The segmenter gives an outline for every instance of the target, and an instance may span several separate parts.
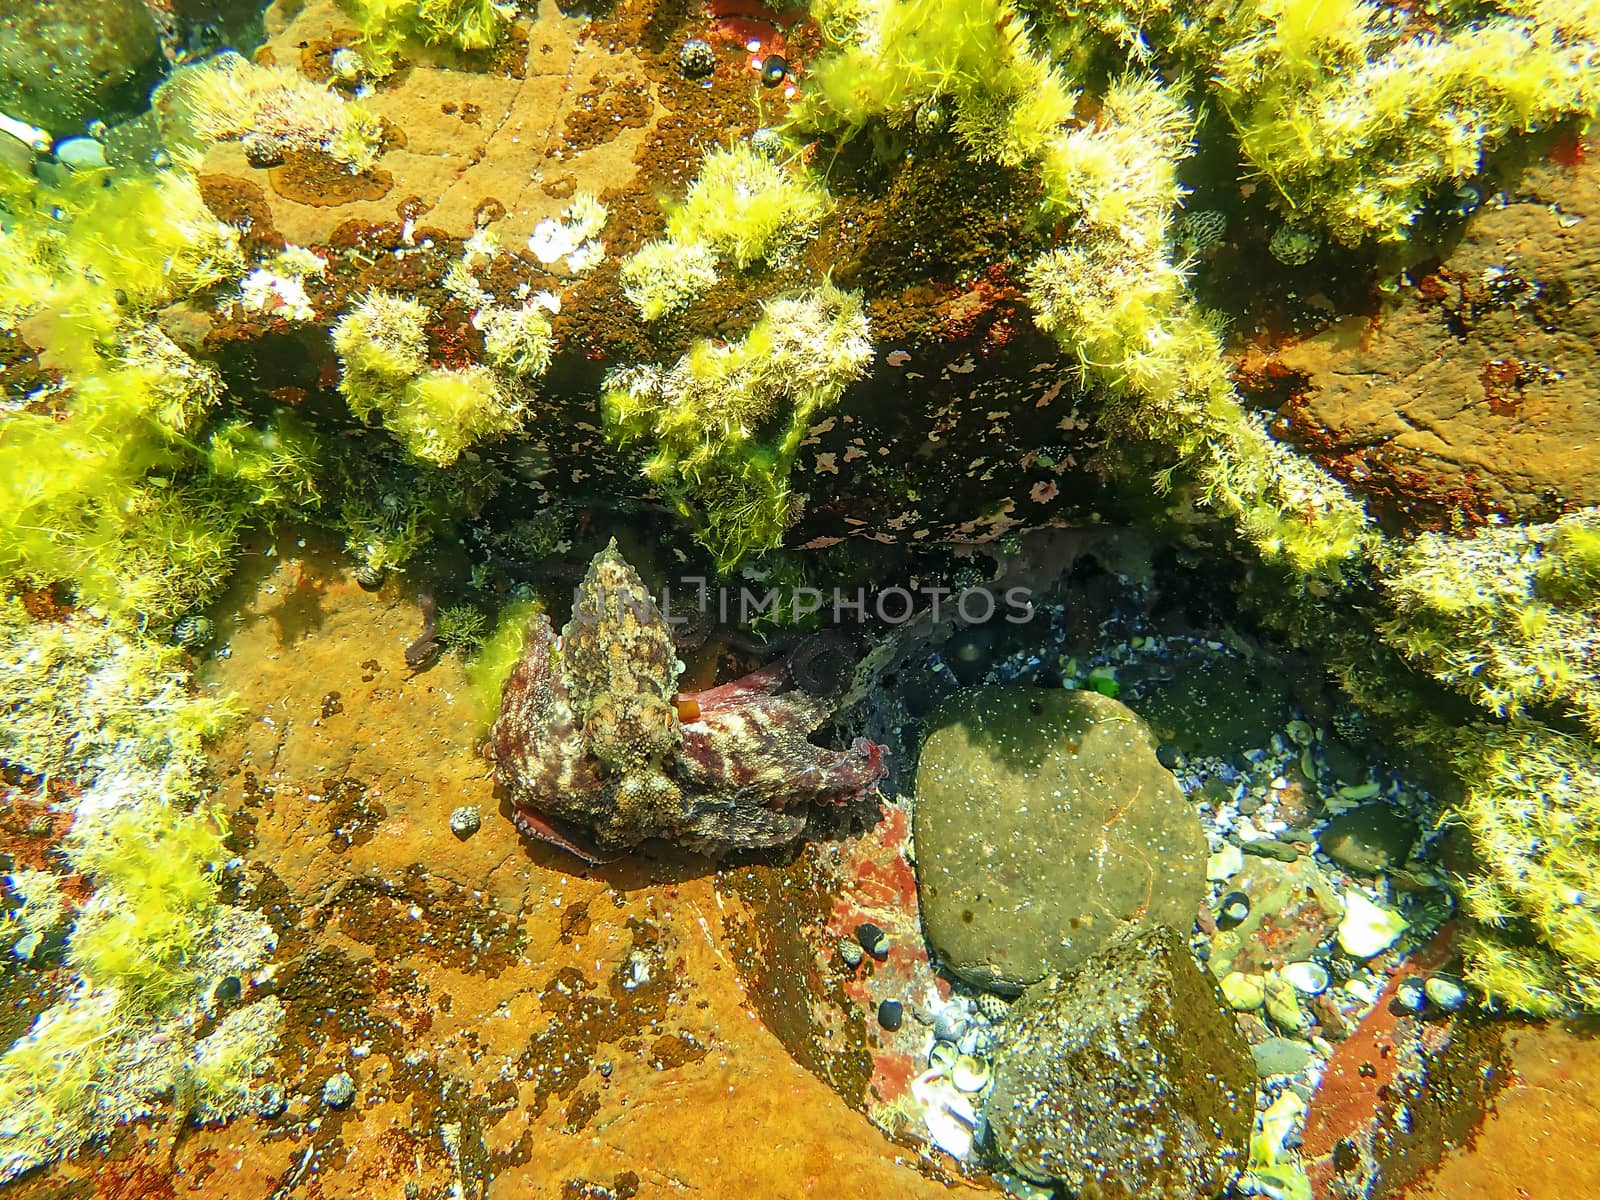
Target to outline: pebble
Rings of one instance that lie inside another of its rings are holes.
[[[1226,1002],[1233,1011],[1250,1011],[1261,1007],[1265,1000],[1264,980],[1260,975],[1233,971],[1224,976],[1218,983]]]
[[[258,1115],[265,1119],[271,1120],[283,1115],[287,1111],[288,1105],[287,1099],[282,1089],[276,1085],[269,1084],[260,1090],[257,1096],[255,1108]]]
[[[481,825],[481,814],[475,806],[466,805],[457,808],[450,813],[449,826],[453,834],[460,838],[464,839],[477,832]]]
[[[880,1026],[884,1029],[891,1032],[898,1030],[902,1026],[904,1014],[904,1006],[899,1000],[885,1000],[879,1003],[877,1011],[877,1019]]]
[[[15,957],[24,963],[29,963],[38,951],[43,939],[42,934],[36,931],[24,935],[14,944],[13,953]]]
[[[1427,1000],[1443,1011],[1452,1012],[1458,1011],[1466,1005],[1468,997],[1466,991],[1458,981],[1447,976],[1435,975],[1428,978],[1423,986]]]
[[[1328,740],[1323,747],[1323,760],[1325,764],[1339,780],[1346,784],[1353,784],[1365,779],[1369,769],[1368,765],[1364,758],[1345,742],[1337,740]]]
[[[1369,875],[1394,869],[1406,861],[1418,835],[1416,823],[1387,804],[1371,804],[1358,807],[1333,819],[1318,837],[1319,847],[1330,859],[1352,871]]]
[[[1338,927],[1338,942],[1344,952],[1355,958],[1369,958],[1390,947],[1409,926],[1398,912],[1374,903],[1359,891],[1352,889],[1345,892],[1345,913]]]
[[[1282,1037],[1271,1037],[1251,1047],[1251,1052],[1255,1062],[1258,1076],[1264,1079],[1280,1075],[1298,1075],[1308,1064],[1312,1056],[1312,1048],[1305,1042],[1297,1039]]]
[[[854,969],[860,965],[864,957],[864,952],[860,944],[853,939],[841,938],[838,943],[837,950],[840,959],[848,969]]]
[[[325,1104],[334,1109],[343,1109],[349,1106],[355,1098],[356,1092],[355,1082],[348,1073],[341,1071],[330,1077],[325,1083],[322,1090],[322,1099]]]
[[[1265,997],[1265,1008],[1268,1016],[1279,1028],[1288,1033],[1300,1033],[1309,1028],[1310,1022],[1300,1003],[1299,994],[1293,986],[1279,974],[1272,974],[1264,979]]]
[[[867,954],[880,961],[887,958],[889,946],[888,937],[879,927],[871,923],[861,923],[854,931],[857,942]]]
[[[1241,843],[1243,853],[1277,860],[1283,862],[1295,862],[1301,855],[1297,847],[1290,843],[1269,838]]]
[[[1209,856],[1207,867],[1207,880],[1215,882],[1225,881],[1243,869],[1243,853],[1238,846],[1226,842],[1217,852]]]
[[[92,170],[106,166],[105,148],[99,141],[88,137],[78,137],[62,140],[55,148],[55,154],[58,161],[74,170]]]
[[[1408,977],[1400,982],[1397,986],[1394,998],[1394,1005],[1404,1012],[1414,1014],[1420,1013],[1427,1006],[1428,998],[1424,983],[1415,977]]]

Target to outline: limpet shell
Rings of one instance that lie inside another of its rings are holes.
[[[950,1071],[951,1082],[958,1091],[969,1094],[981,1092],[989,1084],[991,1077],[991,1069],[987,1063],[970,1055],[960,1055]]]
[[[1319,994],[1328,987],[1330,980],[1328,971],[1318,963],[1310,961],[1297,961],[1285,965],[1278,973],[1301,994],[1312,996]]]

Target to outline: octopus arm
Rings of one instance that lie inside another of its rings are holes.
[[[718,713],[739,711],[753,703],[776,696],[784,689],[786,678],[785,664],[780,660],[727,683],[687,696],[698,705],[703,718],[712,716]]]
[[[489,734],[487,754],[494,761],[496,780],[508,790],[513,806],[580,816],[583,798],[599,795],[602,788],[588,759],[583,730],[572,709],[557,657],[555,638],[548,618],[542,613],[535,618],[528,635],[523,658],[513,670],[503,690],[501,711]]]
[[[684,844],[714,854],[731,846],[742,849],[758,849],[789,844],[802,835],[808,823],[808,817],[759,807],[750,807],[728,802],[699,804],[688,813],[679,837]]]
[[[770,710],[746,711],[735,714],[725,713],[684,726],[678,760],[679,772],[688,790],[736,806],[785,809],[807,804],[843,804],[867,794],[886,773],[882,747],[860,738],[846,751],[836,751],[814,745],[804,736],[810,725],[769,722]]]

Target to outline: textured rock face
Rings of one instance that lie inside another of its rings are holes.
[[[919,888],[929,937],[942,963],[978,986],[1014,992],[1054,971],[1069,971],[1121,934],[1163,924],[1189,928],[1205,889],[1206,844],[1200,822],[1172,776],[1156,759],[1150,734],[1139,717],[1117,701],[1092,692],[986,687],[962,693],[941,711],[922,749],[916,780],[915,839]]]
[[[1332,937],[1345,908],[1341,897],[1312,860],[1304,859],[1287,863],[1253,856],[1226,884],[1227,891],[1242,892],[1249,902],[1249,913],[1237,926],[1219,930],[1213,935],[1210,969],[1219,979],[1234,970],[1256,974],[1308,956]]]
[[[1103,1200],[1208,1200],[1219,1193],[1243,1164],[1252,1126],[1255,1072],[1250,1052],[1215,986],[1195,962],[1182,935],[1166,927],[1118,941],[1067,978],[1053,977],[1031,988],[1011,1012],[987,1112],[997,1145],[1018,1171],[1041,1182],[1060,1181],[1075,1193]]]
[[[1591,351],[1600,322],[1600,298],[1591,284],[1595,260],[1593,224],[1600,212],[1600,167],[1591,159],[1571,167],[1547,162],[1527,170],[1505,203],[1486,203],[1470,220],[1460,242],[1432,274],[1418,274],[1392,307],[1376,318],[1350,317],[1280,354],[1275,367],[1303,377],[1304,384],[1284,410],[1290,434],[1387,514],[1422,525],[1447,527],[1454,512],[1471,517],[1497,511],[1519,519],[1548,519],[1565,508],[1600,503],[1600,478],[1593,469],[1594,447],[1600,432],[1600,374]]]
[[[58,135],[83,134],[86,123],[95,118],[112,119],[137,107],[160,70],[156,28],[142,0],[0,0],[0,111],[41,126]]]

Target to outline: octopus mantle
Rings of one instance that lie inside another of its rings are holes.
[[[604,861],[653,836],[712,853],[781,845],[802,837],[818,805],[839,805],[866,796],[884,775],[883,748],[861,737],[845,752],[816,747],[806,736],[831,715],[835,700],[806,676],[803,647],[790,657],[708,691],[682,696],[675,691],[680,670],[667,622],[614,542],[592,560],[559,641],[542,612],[530,628],[524,654],[507,681],[486,752],[495,764],[495,777],[509,792],[515,819],[525,834],[559,844],[590,861]]]

